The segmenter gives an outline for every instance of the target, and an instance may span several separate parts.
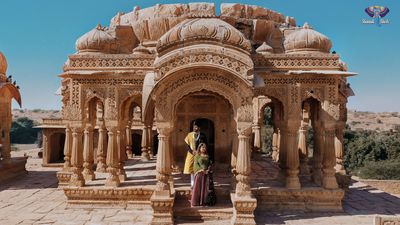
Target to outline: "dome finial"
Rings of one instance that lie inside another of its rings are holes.
[[[312,29],[312,28],[306,21],[303,26],[304,29]]]

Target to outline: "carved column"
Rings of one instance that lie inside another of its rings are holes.
[[[335,152],[335,126],[333,125],[326,125],[325,123],[324,132],[324,137],[325,141],[324,144],[323,165],[323,173],[322,186],[327,189],[337,189],[338,187],[335,174],[336,157]]]
[[[250,185],[250,176],[251,170],[250,157],[251,151],[250,142],[251,128],[238,125],[238,148],[236,170],[237,173],[236,177],[237,181],[236,185],[235,194],[231,194],[231,200],[233,204],[234,208],[234,213],[232,219],[232,224],[255,224],[254,215],[253,213],[257,205],[257,201],[252,195]]]
[[[250,191],[250,174],[251,170],[250,159],[250,154],[251,150],[250,145],[250,140],[251,130],[248,129],[244,130],[238,131],[239,134],[238,139],[238,147],[237,160],[236,169],[237,175],[236,196],[240,197],[243,196],[250,196],[251,192]]]
[[[322,163],[324,151],[323,150],[324,146],[324,142],[323,131],[321,127],[318,123],[313,123],[314,134],[313,139],[314,137],[313,161],[312,166],[313,164],[312,175],[312,179],[314,183],[318,185],[322,185]]]
[[[298,145],[300,160],[300,174],[303,175],[309,175],[310,173],[308,165],[308,154],[307,135],[308,123],[308,119],[304,117],[304,113],[305,113],[303,110],[303,119],[301,122],[300,128],[299,131]]]
[[[253,126],[254,138],[254,149],[257,151],[261,151],[262,146],[261,139],[261,129],[260,124],[259,126],[258,124]]]
[[[118,153],[119,162],[118,167],[118,171],[117,173],[119,177],[120,181],[125,181],[127,177],[126,172],[124,168],[125,164],[125,162],[127,159],[127,157],[125,149],[126,145],[125,143],[124,130],[122,129],[117,131],[117,146],[119,150]]]
[[[279,140],[280,142],[279,135],[280,135],[279,132],[280,132],[276,125],[274,125],[274,130],[272,138],[272,160],[277,162],[279,158]]]
[[[50,162],[50,153],[51,155],[50,148],[50,133],[48,129],[44,129],[46,130],[43,130],[43,144],[42,142],[43,150],[43,162],[47,164],[48,163]]]
[[[141,144],[142,150],[141,148],[142,152],[141,157],[142,161],[148,161],[150,158],[148,152],[147,146],[148,138],[147,139],[148,134],[147,130],[147,126],[145,125],[142,131],[142,140]]]
[[[132,134],[131,125],[131,121],[129,121],[126,127],[126,132],[125,130],[126,134],[125,136],[126,144],[126,153],[128,157],[128,158],[132,158],[133,157],[132,146]]]
[[[171,190],[169,182],[169,179],[171,175],[171,161],[169,151],[169,137],[171,129],[170,127],[159,127],[158,130],[159,135],[158,136],[159,141],[158,145],[157,162],[156,166],[157,178],[157,182],[155,190],[151,198],[151,205],[154,211],[152,220],[151,224],[173,224],[173,214],[172,210],[174,198],[171,194]]]
[[[297,146],[298,146],[298,141],[297,136],[299,127],[294,124],[296,123],[290,123],[292,124],[284,126],[281,132],[281,146],[286,155],[286,188],[291,189],[301,189],[300,181],[298,176],[299,172],[299,154]],[[283,158],[283,155],[280,155],[280,159]]]
[[[346,172],[343,164],[344,148],[344,141],[343,143],[344,134],[345,122],[339,122],[337,125],[336,129],[335,138],[335,148],[336,160],[336,164],[335,168],[337,173],[344,175],[346,174]]]
[[[117,137],[117,132],[118,130],[116,126],[110,126],[112,127],[107,127],[108,131],[108,137],[107,156],[107,160],[106,158],[107,166],[107,171],[110,175],[107,177],[105,185],[107,186],[118,187],[120,184],[119,176],[117,174],[119,166],[119,159],[118,161],[119,151]]]
[[[71,165],[70,159],[71,155],[72,145],[72,132],[69,126],[68,125],[65,131],[65,136],[64,153],[64,164],[63,169],[64,171],[68,171],[70,169]]]
[[[151,125],[147,127],[147,136],[148,140],[147,143],[147,147],[148,151],[147,152],[149,156],[149,160],[153,154],[152,153],[152,138],[153,140],[152,135],[152,127]]]
[[[82,173],[83,151],[82,140],[82,128],[75,127],[73,128],[72,129],[72,146],[71,163],[72,167],[71,170],[72,174],[68,185],[81,187],[85,185],[85,181],[83,176]]]
[[[98,131],[99,133],[97,147],[97,164],[96,171],[99,172],[106,172],[107,167],[106,162],[107,142],[107,139],[106,134],[107,136],[107,131],[104,125],[100,125]]]
[[[84,168],[82,173],[86,181],[90,181],[95,179],[95,175],[93,171],[94,158],[93,145],[93,128],[91,125],[87,125],[85,129],[84,134],[84,139],[83,156],[84,162],[83,166]]]

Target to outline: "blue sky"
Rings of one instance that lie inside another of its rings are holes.
[[[1,0],[0,7],[0,50],[6,55],[9,65],[8,74],[12,74],[20,86],[23,99],[23,108],[61,109],[60,96],[53,95],[60,83],[59,75],[62,71],[62,67],[68,55],[75,53],[75,43],[76,39],[100,23],[107,26],[111,18],[118,12],[130,12],[136,4],[143,8],[159,3],[186,3],[190,1],[160,1],[98,0],[24,0]],[[317,30],[330,38],[333,43],[333,48],[349,66],[349,70],[361,74],[349,79],[356,96],[349,99],[349,108],[361,111],[400,111],[400,76],[399,72],[400,58],[400,46],[399,42],[400,30],[400,4],[398,0],[379,1],[356,0],[352,1],[340,0],[331,1],[323,0],[299,0],[241,1],[229,1],[262,6],[295,18],[299,26],[307,22]],[[390,11],[386,17],[391,23],[380,27],[362,24],[362,18],[369,18],[363,9],[372,5],[380,5],[389,7]],[[219,6],[222,1],[214,1],[219,14]]]

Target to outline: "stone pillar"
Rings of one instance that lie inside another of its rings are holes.
[[[238,148],[238,144],[239,142],[237,132],[233,132],[235,133],[232,133],[233,138],[232,139],[232,149],[231,160],[231,164],[232,172],[235,173],[236,173],[237,160]]]
[[[64,171],[68,171],[69,170],[71,166],[71,161],[70,163],[71,158],[72,144],[72,132],[69,126],[68,125],[65,131],[65,136],[64,153],[64,162],[63,169]]]
[[[289,123],[282,129],[281,134],[281,147],[283,151],[286,155],[286,188],[291,189],[301,189],[300,181],[298,176],[299,172],[299,162],[298,141],[297,136],[299,127],[294,123]],[[279,159],[283,158],[283,155],[280,155]]]
[[[261,128],[258,124],[254,126],[253,125],[254,139],[254,149],[257,151],[261,151],[262,146],[261,137]]]
[[[337,189],[338,185],[336,180],[335,171],[336,160],[335,151],[335,129],[334,125],[332,126],[325,126],[324,129],[324,137],[325,141],[324,144],[323,165],[323,173],[322,186],[327,189]]]
[[[344,175],[346,174],[346,172],[343,164],[344,148],[344,144],[343,140],[344,136],[344,131],[345,123],[341,122],[343,123],[339,123],[336,128],[335,139],[335,148],[336,160],[336,164],[335,168],[337,173]]]
[[[243,196],[248,196],[251,194],[250,189],[250,174],[251,170],[250,159],[250,154],[251,150],[250,145],[250,137],[251,133],[244,131],[240,131],[238,138],[238,147],[237,160],[236,169],[237,175],[236,196],[240,197]]]
[[[117,145],[119,150],[118,153],[119,164],[118,165],[118,172],[117,172],[120,181],[125,181],[127,177],[126,172],[124,168],[125,164],[126,159],[127,161],[127,157],[125,149],[126,149],[125,139],[124,132],[126,132],[122,129],[117,131]]]
[[[159,138],[156,169],[157,175],[156,174],[157,182],[156,187],[154,192],[151,198],[151,205],[153,209],[153,218],[151,224],[173,224],[173,213],[172,209],[174,201],[174,196],[172,196],[169,180],[171,173],[171,161],[169,151],[169,137],[171,129],[168,127],[162,127],[158,129],[158,140]],[[160,126],[160,124],[157,125]]]
[[[83,168],[84,168],[82,173],[84,178],[86,181],[90,181],[95,179],[95,175],[93,171],[94,158],[93,141],[93,126],[89,125],[85,127],[84,136],[83,157],[84,161]]]
[[[236,170],[237,173],[236,178],[237,182],[236,185],[235,194],[231,194],[231,199],[234,206],[234,214],[232,218],[232,224],[255,224],[254,215],[253,213],[257,205],[257,201],[252,195],[250,185],[250,175],[251,171],[250,156],[251,152],[250,141],[251,130],[250,127],[242,129],[239,126],[238,131],[238,148]]]
[[[279,130],[274,124],[274,132],[272,138],[272,160],[276,162],[278,161],[279,157]]]
[[[98,131],[99,133],[97,147],[97,164],[96,171],[99,172],[106,172],[106,168],[107,168],[106,164],[106,160],[107,144],[107,138],[106,140],[107,131],[104,125],[100,125]]]
[[[42,145],[43,149],[43,164],[46,164],[50,162],[50,144],[50,133],[48,129],[44,129],[46,130],[43,130],[43,141]]]
[[[308,176],[310,173],[308,165],[308,154],[307,135],[307,131],[308,125],[306,121],[304,119],[302,122],[301,120],[301,125],[299,131],[298,146],[300,162],[300,174],[306,176]]]
[[[312,175],[312,179],[314,183],[321,186],[322,184],[322,163],[324,151],[323,152],[324,144],[324,138],[322,133],[323,131],[319,124],[315,123],[313,124],[314,134],[313,136],[314,138],[313,161],[312,166],[313,164]]]
[[[147,130],[147,126],[145,125],[142,131],[142,140],[141,145],[142,149],[141,150],[142,152],[141,157],[142,161],[148,161],[150,158],[148,152],[147,145],[148,145],[147,141],[148,143],[148,137],[147,139],[148,134]]]
[[[125,136],[126,144],[126,153],[128,157],[129,158],[133,158],[132,145],[132,137],[131,122],[128,122],[128,125],[126,127],[126,132],[125,130],[126,134]]]
[[[120,149],[118,148],[117,137],[117,132],[118,130],[116,126],[111,126],[113,127],[107,127],[108,131],[108,135],[107,156],[107,160],[106,158],[107,166],[107,171],[110,175],[107,177],[105,185],[108,186],[114,187],[118,187],[120,184],[119,176],[117,174],[119,166],[119,162],[118,157]]]
[[[148,137],[147,146],[148,151],[147,152],[149,156],[150,159],[153,154],[152,153],[152,127],[151,125],[147,127],[147,139]]]
[[[83,151],[82,147],[82,128],[78,127],[74,127],[73,129],[72,127],[72,146],[71,163],[72,167],[71,170],[72,174],[69,183],[70,186],[74,186],[81,187],[85,185],[85,181],[83,176],[82,173]]]

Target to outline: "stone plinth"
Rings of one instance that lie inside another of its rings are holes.
[[[67,171],[59,171],[58,173],[57,171],[58,186],[60,187],[67,186],[69,183],[72,173]]]
[[[165,225],[174,224],[173,219],[173,208],[175,196],[169,197],[158,196],[154,194],[153,194],[150,200],[151,202],[151,206],[153,210],[153,216],[152,220],[151,225]]]
[[[290,190],[283,188],[260,188],[253,191],[253,195],[254,194],[258,201],[259,205],[257,209],[260,210],[287,211],[287,210],[313,212],[343,212],[342,201],[344,197],[344,190],[340,189],[329,190],[317,187],[306,187],[298,190]]]
[[[15,157],[8,160],[1,160],[0,163],[0,182],[2,182],[8,179],[22,175],[28,174],[25,168],[25,166],[27,159],[26,157]]]
[[[250,225],[254,224],[255,225],[254,212],[257,206],[257,199],[250,197],[237,197],[233,192],[231,195],[231,200],[233,204],[234,212],[231,223],[235,225]]]
[[[120,187],[113,188],[109,187],[65,187],[63,188],[66,198],[67,196],[67,204],[77,204],[84,205],[82,204],[111,205],[145,205],[150,206],[150,198],[153,192],[153,188],[129,187],[124,188]]]

